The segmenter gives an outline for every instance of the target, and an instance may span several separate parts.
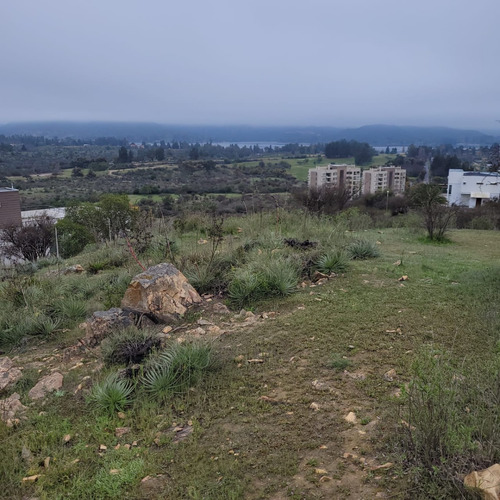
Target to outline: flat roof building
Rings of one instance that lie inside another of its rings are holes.
[[[12,225],[21,226],[22,224],[20,200],[19,190],[12,188],[0,188],[0,229],[4,229]]]
[[[334,165],[336,164],[330,164],[326,166],[318,166],[309,170],[308,177],[308,182],[309,188],[319,189],[325,186],[335,187],[341,189],[347,189],[351,198],[360,194],[361,186],[361,168],[352,165],[344,164]]]
[[[372,194],[378,191],[390,191],[395,194],[401,194],[405,192],[406,176],[406,171],[400,167],[376,167],[364,171],[363,174],[362,190],[363,194]]]
[[[454,205],[465,206],[471,208],[481,206],[484,200],[496,199],[500,199],[500,173],[494,172],[470,172],[459,169],[450,169],[448,179],[447,198],[449,205]]]

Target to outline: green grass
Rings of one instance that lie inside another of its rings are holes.
[[[39,415],[40,407],[28,411],[27,420],[12,429],[0,424],[0,436],[5,448],[0,460],[3,498],[129,498],[344,498],[349,490],[352,498],[373,498],[379,490],[403,499],[413,493],[399,448],[392,440],[400,428],[395,390],[412,379],[412,367],[423,345],[449,352],[453,363],[482,363],[494,355],[499,336],[500,268],[498,261],[499,231],[451,231],[449,245],[429,245],[419,241],[420,232],[413,229],[358,230],[353,233],[327,219],[314,219],[286,212],[277,227],[274,213],[237,220],[243,232],[225,237],[220,251],[234,251],[248,243],[244,258],[277,256],[290,258],[296,254],[281,243],[285,236],[319,241],[319,252],[338,245],[345,248],[352,239],[379,240],[380,258],[352,261],[344,276],[333,278],[321,286],[298,288],[289,297],[273,297],[255,304],[255,313],[275,311],[277,316],[242,327],[242,320],[223,319],[227,333],[216,340],[212,347],[221,359],[221,367],[201,378],[198,384],[182,395],[172,396],[162,407],[149,397],[137,398],[125,410],[125,420],[113,414],[99,416],[90,411],[83,396],[73,396],[75,387],[101,359],[88,358],[86,365],[65,375],[64,395],[50,398],[44,408],[46,415]],[[369,464],[396,463],[388,474],[356,466],[342,459],[354,436]],[[208,245],[198,245],[199,231],[195,229],[185,234],[172,233],[179,246],[179,258],[209,253]],[[141,490],[140,479],[147,475],[164,474],[159,486],[147,495]],[[27,350],[22,356],[46,355],[59,345],[54,338],[40,345],[39,352]],[[192,434],[178,444],[173,442],[174,428],[192,426]],[[344,421],[345,414],[356,411],[365,437]],[[81,277],[96,282],[118,274],[121,270],[103,271],[102,275]],[[43,474],[36,484],[22,483],[22,478],[31,474]],[[435,498],[432,483],[425,483],[422,498]],[[324,469],[333,480],[321,482],[313,468]],[[33,383],[33,370],[20,385],[25,393]],[[128,435],[116,438],[115,429],[122,426],[131,427]],[[20,457],[24,445],[34,457],[29,463]],[[398,374],[392,383],[383,378],[389,368]],[[47,456],[52,457],[49,470],[40,465]],[[85,253],[80,262],[101,260]],[[353,378],[343,375],[344,370],[364,377]],[[73,436],[68,445],[62,441],[65,434]],[[108,446],[106,452],[98,452],[101,444]],[[138,441],[129,451],[123,446]],[[406,282],[397,281],[403,275],[409,276]],[[93,294],[89,300],[100,300]]]

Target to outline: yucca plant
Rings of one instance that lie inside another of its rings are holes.
[[[170,396],[184,392],[190,387],[196,384],[201,377],[203,372],[209,369],[212,365],[213,359],[211,345],[203,343],[187,343],[183,344],[174,344],[168,349],[160,353],[145,369],[142,382],[147,392],[157,399],[164,400]]]
[[[132,396],[134,389],[134,385],[131,380],[121,379],[115,374],[111,374],[101,382],[94,385],[89,396],[89,403],[99,410],[106,413],[113,414],[118,411],[122,411],[132,403]]]
[[[258,299],[261,290],[260,285],[261,283],[260,274],[250,269],[237,269],[232,273],[232,277],[229,284],[228,291],[230,300],[236,307],[243,307]]]
[[[272,296],[287,296],[293,293],[296,289],[299,277],[296,269],[292,262],[282,259],[273,259],[263,266],[261,273],[261,285],[263,295]]]
[[[366,260],[366,259],[379,257],[380,253],[377,247],[374,243],[367,240],[359,239],[354,241],[349,245],[347,249],[351,259]]]
[[[29,333],[33,335],[39,335],[48,336],[54,333],[59,327],[61,323],[59,319],[55,319],[44,315],[39,315],[34,319]]]
[[[334,250],[320,256],[317,262],[316,266],[319,271],[325,274],[336,273],[340,273],[345,272],[348,268],[348,256],[344,251],[340,250]]]
[[[83,300],[73,297],[69,297],[63,299],[56,303],[55,308],[55,312],[63,318],[72,322],[74,321],[83,320],[86,316],[87,312],[86,308],[86,304]]]

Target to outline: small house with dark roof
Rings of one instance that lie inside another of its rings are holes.
[[[0,229],[4,229],[13,225],[20,226],[22,225],[20,197],[19,190],[12,188],[5,187],[7,188],[0,187]]]

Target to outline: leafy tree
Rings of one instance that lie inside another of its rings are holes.
[[[499,171],[500,167],[500,146],[498,143],[494,143],[490,148],[489,155],[489,160],[490,164],[489,169],[490,172],[495,172]]]
[[[126,147],[125,146],[121,146],[119,150],[117,161],[119,163],[127,163],[129,160],[129,155]]]
[[[423,216],[426,229],[430,240],[440,241],[444,240],[445,233],[452,218],[456,212],[456,207],[447,207],[447,201],[442,192],[441,188],[435,184],[424,184],[423,183],[415,186],[410,193],[410,198],[412,205],[420,210]]]
[[[89,229],[82,225],[77,223],[66,217],[57,222],[56,227],[58,232],[59,248],[60,253],[63,258],[67,258],[78,254],[89,244],[95,242],[95,239]]]
[[[155,159],[159,161],[163,161],[165,158],[165,152],[163,148],[164,147],[159,147],[155,149]]]

